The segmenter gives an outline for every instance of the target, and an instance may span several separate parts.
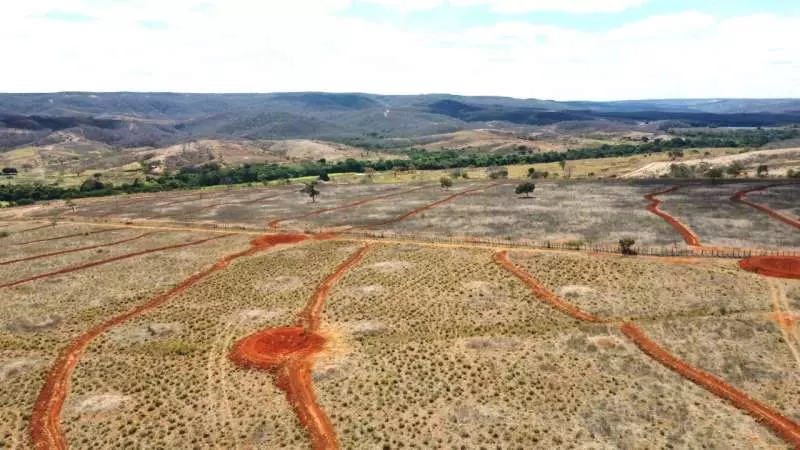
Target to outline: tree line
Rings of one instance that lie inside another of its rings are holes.
[[[491,154],[474,150],[452,150],[434,151],[412,148],[402,152],[406,158],[372,160],[348,159],[331,163],[323,159],[317,161],[287,164],[246,164],[234,167],[225,167],[215,163],[194,167],[184,167],[173,173],[166,173],[157,177],[151,176],[118,186],[100,180],[96,175],[86,180],[80,187],[68,188],[38,184],[0,184],[0,200],[15,205],[25,205],[40,201],[132,193],[152,192],[213,186],[276,181],[302,177],[317,177],[323,180],[336,173],[363,173],[373,171],[388,171],[435,170],[474,167],[500,167],[508,165],[562,162],[572,160],[626,156],[701,147],[743,147],[761,145],[769,142],[800,137],[800,129],[772,129],[768,130],[739,130],[721,135],[717,134],[702,134],[665,140],[655,139],[639,143],[608,145],[558,152],[531,153],[528,149],[516,148],[510,152],[499,154]]]

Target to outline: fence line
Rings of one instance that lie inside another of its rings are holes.
[[[473,244],[490,245],[496,247],[546,249],[589,252],[594,253],[622,254],[620,247],[613,245],[565,243],[546,240],[542,241],[526,239],[507,239],[491,237],[474,237],[454,236],[419,233],[400,233],[388,231],[344,231],[337,234],[364,239],[390,239],[435,243],[442,243],[458,245]],[[743,259],[753,256],[800,256],[800,251],[761,249],[731,248],[727,249],[715,248],[686,248],[633,245],[632,250],[638,255],[660,257],[702,257]],[[259,232],[269,231],[262,226],[239,224],[211,223],[201,223],[186,221],[170,221],[163,224],[171,226]],[[146,225],[155,222],[134,219],[121,222]],[[112,223],[120,221],[108,220],[94,220],[100,223]],[[71,217],[68,221],[76,220]]]
[[[587,244],[575,244],[547,241],[537,241],[526,239],[513,240],[489,237],[459,237],[429,234],[361,231],[359,232],[346,232],[342,234],[367,239],[391,239],[450,244],[484,244],[498,247],[547,249],[591,252],[596,253],[623,254],[621,248],[615,245]],[[800,251],[760,249],[739,249],[658,247],[638,246],[633,246],[632,250],[638,255],[660,257],[705,257],[742,259],[754,256],[800,256]]]

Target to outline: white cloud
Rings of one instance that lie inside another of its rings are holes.
[[[522,13],[548,11],[556,11],[579,14],[590,13],[603,13],[618,12],[644,4],[648,0],[361,0],[362,2],[376,4],[393,9],[409,11],[427,10],[442,6],[466,7],[471,6],[487,6],[491,11],[501,13]]]
[[[208,7],[198,8],[200,1],[131,0],[126,6],[91,8],[82,0],[26,2],[0,17],[0,41],[13,43],[4,47],[4,69],[0,71],[0,91],[115,90],[219,92],[257,92],[311,90],[404,93],[442,92],[564,99],[607,99],[672,97],[800,97],[800,16],[753,15],[724,19],[693,12],[651,18],[600,33],[511,21],[453,32],[426,32],[332,14],[347,6],[347,1],[296,0],[279,8],[265,2],[207,0]],[[42,19],[49,7],[94,16],[94,22],[74,23]],[[141,20],[167,21],[169,28],[149,31],[136,23]]]

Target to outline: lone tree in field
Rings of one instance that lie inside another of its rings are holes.
[[[516,194],[525,194],[525,198],[530,198],[530,194],[535,191],[535,184],[531,182],[523,182],[516,186],[515,191]]]
[[[566,175],[566,160],[561,159],[558,163],[562,171],[562,174]]]
[[[620,252],[624,255],[636,255],[636,251],[632,248],[635,243],[635,240],[631,238],[624,238],[619,240]]]
[[[312,182],[305,183],[303,187],[300,192],[308,195],[312,199],[312,203],[315,203],[315,197],[321,194],[316,188],[318,181],[310,181]]]
[[[763,164],[757,167],[757,176],[760,178],[764,178],[768,176],[769,174],[768,166]]]
[[[440,184],[442,188],[446,190],[453,186],[453,182],[450,178],[446,177],[441,177],[440,180]]]

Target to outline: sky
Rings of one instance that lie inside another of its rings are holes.
[[[0,42],[4,42],[0,79],[0,92],[110,91],[249,92],[319,91],[394,94],[446,93],[468,95],[492,95],[561,100],[611,100],[669,98],[800,98],[800,1],[783,0],[258,0],[0,0]]]

